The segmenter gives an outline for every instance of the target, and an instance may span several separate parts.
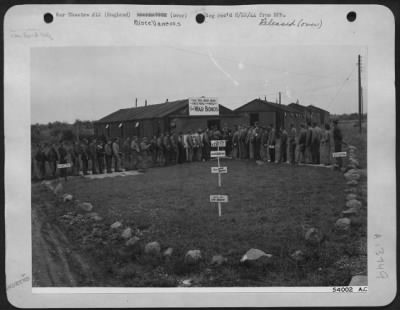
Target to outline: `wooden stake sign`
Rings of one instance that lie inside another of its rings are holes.
[[[218,174],[218,187],[221,187],[222,183],[221,173],[227,173],[228,171],[227,167],[221,167],[220,164],[220,158],[226,156],[225,150],[220,151],[219,147],[225,147],[226,145],[226,140],[212,140],[211,142],[211,146],[213,147],[217,147],[217,151],[211,151],[211,157],[213,158],[217,158],[218,166],[216,167],[211,167],[211,173],[214,174]],[[228,202],[228,196],[226,195],[211,195],[210,198],[210,202],[213,203],[218,203],[218,212],[220,218],[222,214],[222,208],[221,203],[225,203]]]
[[[347,152],[334,152],[336,153],[332,153],[333,158],[345,157],[347,156]]]
[[[218,203],[218,210],[219,218],[222,214],[222,208],[221,203],[227,203],[228,201],[228,196],[226,195],[210,195],[210,202],[213,203]]]
[[[217,158],[219,159],[221,157],[225,157],[226,155],[225,150],[220,150],[222,151],[216,150],[218,151],[211,151],[211,158]]]
[[[62,164],[57,164],[57,168],[60,169],[64,168],[68,168],[72,167],[72,163],[66,163]]]
[[[211,167],[211,172],[212,174],[221,173],[226,173],[228,172],[227,169],[228,171],[227,167]]]

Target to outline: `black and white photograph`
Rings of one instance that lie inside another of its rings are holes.
[[[394,18],[389,8],[373,5],[253,5],[227,6],[131,5],[21,5],[7,11],[4,24],[4,79],[6,280],[8,301],[17,308],[128,307],[196,307],[381,306],[390,303],[396,294],[396,152],[394,54]],[[375,18],[382,22],[370,23]]]
[[[367,285],[367,164],[366,160],[367,114],[364,79],[367,73],[366,50],[360,47],[250,47],[228,46],[177,48],[165,46],[142,47],[80,47],[34,48],[31,52],[31,108],[32,207],[33,286],[199,287],[332,286]]]

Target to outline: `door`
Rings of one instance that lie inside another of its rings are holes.
[[[258,124],[259,120],[259,113],[250,113],[250,125],[252,126],[257,122]]]
[[[220,130],[220,120],[218,119],[210,119],[212,120],[207,120],[207,127],[210,129],[216,129]]]

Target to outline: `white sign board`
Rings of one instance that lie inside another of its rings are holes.
[[[225,147],[226,145],[226,140],[211,140],[211,147]]]
[[[334,152],[336,153],[332,153],[333,158],[344,157],[348,156],[347,155],[347,152]]]
[[[215,174],[216,173],[225,173],[229,172],[226,170],[228,170],[227,167],[211,167],[211,173]]]
[[[62,164],[57,164],[57,168],[61,169],[64,168],[68,168],[72,167],[72,163],[66,163]]]
[[[228,196],[226,195],[210,195],[210,202],[215,203],[227,203],[228,201]]]
[[[189,98],[189,115],[219,115],[219,105],[217,99],[218,98],[200,97],[198,98]]]
[[[223,151],[211,151],[211,158],[225,157],[226,155],[225,150],[221,150]]]

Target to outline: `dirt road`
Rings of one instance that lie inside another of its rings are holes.
[[[92,276],[90,268],[84,259],[72,249],[74,248],[69,242],[62,231],[55,225],[56,221],[52,221],[52,208],[54,208],[51,202],[44,201],[43,192],[41,196],[33,197],[32,202],[32,245],[33,287],[55,287],[53,286],[73,287],[78,286],[84,278],[86,282],[91,280]],[[36,190],[32,192],[37,192],[37,188]]]

